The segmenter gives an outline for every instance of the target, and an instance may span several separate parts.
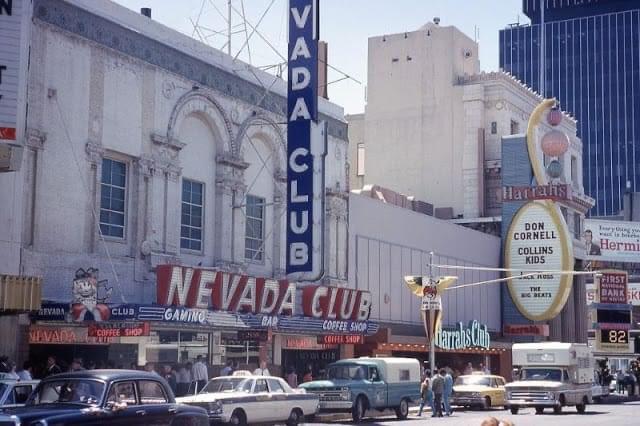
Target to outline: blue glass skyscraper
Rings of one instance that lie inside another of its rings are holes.
[[[578,135],[583,141],[583,171],[585,192],[597,201],[591,215],[606,216],[618,214],[622,208],[623,196],[629,182],[631,191],[640,191],[640,0],[523,0],[523,11],[531,20],[531,25],[512,25],[500,31],[500,67],[512,74],[532,88],[547,97],[557,97],[563,109],[573,114],[578,119]],[[541,78],[541,37],[544,37],[544,82]]]

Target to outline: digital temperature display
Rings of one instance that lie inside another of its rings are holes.
[[[612,344],[617,344],[628,345],[629,341],[629,331],[626,329],[600,329],[600,339],[601,343]]]

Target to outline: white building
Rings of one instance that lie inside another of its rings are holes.
[[[285,266],[286,138],[286,82],[241,62],[169,28],[107,0],[33,0],[33,24],[29,27],[30,63],[27,76],[28,114],[24,119],[26,134],[18,141],[25,149],[20,171],[0,175],[0,200],[10,200],[0,211],[0,272],[44,277],[43,300],[70,301],[75,270],[95,268],[113,290],[111,302],[152,303],[156,300],[155,266],[168,263],[216,268],[258,277],[283,278]],[[346,283],[347,211],[347,132],[342,107],[319,99],[320,118],[328,121],[329,137],[326,167],[327,207],[327,229],[325,241],[325,283]]]
[[[542,98],[510,76],[501,72],[481,73],[478,58],[478,44],[454,27],[429,23],[416,31],[369,38],[367,103],[364,114],[348,116],[350,147],[350,183],[352,189],[372,184],[378,184],[433,204],[437,215],[494,232],[498,227],[490,225],[500,220],[501,196],[501,136],[525,132],[529,116]],[[561,160],[564,167],[563,182],[571,183],[576,194],[583,194],[581,163],[582,145],[576,134],[576,121],[566,116],[560,129],[570,136],[571,147]]]

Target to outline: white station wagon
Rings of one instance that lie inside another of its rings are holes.
[[[315,415],[319,409],[319,401],[318,396],[299,389],[294,391],[282,378],[265,376],[228,376],[211,379],[198,395],[176,398],[177,402],[204,408],[208,412],[210,423],[228,423],[234,425],[244,425],[254,423],[263,423],[284,422],[289,426],[295,426],[305,418]]]

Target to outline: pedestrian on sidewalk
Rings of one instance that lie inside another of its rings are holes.
[[[431,372],[425,372],[425,377],[421,385],[421,400],[419,408],[418,416],[422,416],[422,414],[425,403],[428,403],[433,413],[433,396],[431,388]]]
[[[192,382],[192,373],[191,375],[192,363],[188,362],[182,365],[178,371],[176,378],[178,392],[178,396],[184,396],[188,394],[190,386]]]
[[[208,371],[207,367],[204,362],[202,355],[198,355],[194,364],[192,368],[193,379],[196,383],[197,388],[196,393],[197,393],[207,384],[208,380]]]
[[[624,373],[619,369],[616,374],[616,382],[617,392],[623,395],[624,391]]]
[[[450,399],[452,395],[453,389],[453,378],[450,373],[447,366],[445,370],[444,381],[444,386],[443,399],[444,409],[446,416],[450,416],[452,413],[452,409],[450,403]]]
[[[177,386],[177,380],[176,375],[171,365],[167,364],[166,363],[163,367],[163,374],[162,376],[167,382],[175,395],[176,394],[178,389]]]
[[[47,360],[47,366],[46,368],[44,377],[47,377],[51,375],[58,374],[62,372],[62,369],[57,365],[56,358],[53,356],[49,356]]]
[[[432,380],[432,389],[434,397],[434,410],[431,417],[443,417],[442,407],[442,403],[444,390],[444,381],[445,370],[441,369],[435,376]]]
[[[17,374],[18,375],[20,380],[31,380],[33,379],[32,372],[33,374],[32,367],[30,361],[24,361],[22,370],[18,371]]]

